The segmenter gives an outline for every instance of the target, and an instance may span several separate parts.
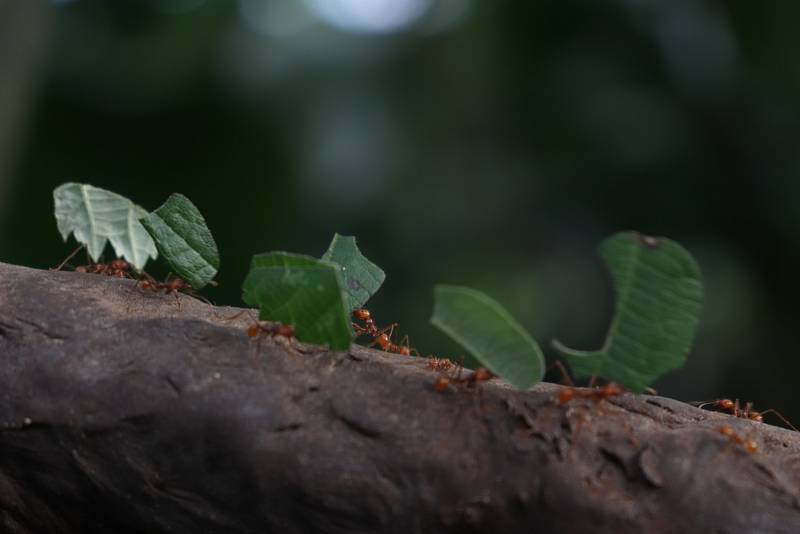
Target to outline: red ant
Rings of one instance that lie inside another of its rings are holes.
[[[618,396],[624,392],[624,389],[616,383],[611,382],[598,389],[577,389],[573,387],[566,387],[561,390],[558,396],[558,401],[559,405],[564,405],[576,398],[590,399],[596,404],[607,399]]]
[[[406,356],[410,356],[414,352],[419,357],[418,350],[408,347],[408,336],[404,337],[400,344],[396,344],[391,341],[391,336],[398,323],[394,323],[380,330],[376,327],[375,323],[367,309],[357,309],[352,312],[352,316],[355,320],[364,321],[364,327],[354,322],[352,325],[357,337],[363,335],[367,335],[374,338],[374,341],[367,346],[377,345],[383,350],[387,352],[394,353]]]
[[[100,263],[95,263],[83,266],[79,266],[75,268],[75,272],[98,274],[103,275],[120,278],[132,278],[131,273],[130,275],[131,266],[127,261],[117,259],[108,264]]]
[[[455,364],[450,360],[445,358],[429,357],[426,366],[428,369],[436,371],[445,371],[451,369]]]
[[[108,264],[104,263],[91,263],[87,265],[79,266],[74,269],[75,272],[97,274],[110,276],[120,278],[132,278],[130,273],[131,269],[131,265],[126,261],[118,259]],[[76,249],[56,267],[51,269],[57,271],[62,269],[70,259],[74,257],[80,250],[84,248],[84,245],[81,245]]]
[[[434,389],[439,392],[443,392],[452,384],[462,384],[468,387],[473,387],[477,384],[488,381],[496,376],[492,372],[485,368],[479,367],[463,378],[460,376],[463,368],[459,365],[457,376],[440,375],[434,385]]]
[[[194,296],[210,304],[210,302],[197,294],[193,293],[191,284],[180,277],[168,275],[166,281],[162,283],[157,281],[150,275],[143,273],[143,277],[138,280],[136,285],[147,291],[151,291],[155,293],[174,294],[179,311],[181,307],[179,293],[182,292]]]
[[[748,438],[744,438],[737,434],[735,432],[730,426],[722,426],[718,428],[718,432],[731,440],[734,444],[742,445],[747,452],[754,455],[758,450],[758,444],[753,440]]]
[[[760,412],[753,409],[753,402],[746,402],[744,408],[741,407],[738,398],[734,401],[730,399],[719,399],[717,400],[698,403],[697,407],[701,408],[708,405],[712,405],[720,411],[726,412],[736,417],[741,418],[748,419],[756,422],[763,423],[763,416],[769,413],[773,413],[792,429],[798,432],[798,429],[787,420],[781,413],[774,409],[770,409]]]
[[[295,330],[293,325],[288,325],[277,322],[273,322],[257,320],[249,310],[243,310],[223,320],[228,321],[233,320],[247,313],[253,322],[246,330],[247,336],[252,339],[257,338],[259,345],[256,350],[257,352],[260,347],[260,342],[263,336],[268,336],[274,338],[282,338],[289,341],[295,338]]]

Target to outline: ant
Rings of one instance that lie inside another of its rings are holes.
[[[95,263],[83,266],[79,266],[75,268],[75,272],[98,274],[103,275],[120,278],[133,278],[130,272],[131,266],[127,261],[116,259],[109,264],[99,263]]]
[[[462,384],[468,387],[473,387],[477,384],[488,381],[496,376],[493,373],[484,367],[478,367],[468,375],[462,378],[461,376],[462,367],[458,366],[457,376],[440,375],[434,385],[434,389],[439,392],[443,392],[452,384]]]
[[[126,261],[118,259],[108,264],[104,263],[90,263],[86,265],[75,267],[74,272],[97,274],[110,276],[120,278],[133,278],[130,273],[131,269],[131,265]],[[71,259],[85,246],[81,245],[69,255],[56,267],[50,270],[60,271],[67,263]]]
[[[718,428],[718,432],[722,435],[730,439],[734,443],[738,445],[742,445],[747,452],[754,455],[758,450],[758,445],[754,440],[740,436],[729,426],[722,426]]]
[[[436,371],[445,371],[451,369],[455,364],[450,360],[445,358],[429,357],[426,366],[428,369]]]
[[[713,405],[714,408],[739,418],[748,419],[756,422],[763,423],[763,416],[768,413],[773,413],[789,427],[797,432],[799,430],[787,420],[781,413],[774,409],[769,409],[762,412],[754,410],[752,402],[747,402],[742,409],[738,399],[734,400],[728,399],[719,399],[717,400],[698,403],[697,407],[701,408],[708,405]]]
[[[181,292],[194,296],[210,304],[208,300],[194,293],[193,293],[191,284],[185,280],[176,276],[168,275],[166,281],[162,283],[157,281],[150,275],[143,273],[144,276],[138,280],[134,287],[138,286],[147,291],[151,291],[155,293],[174,294],[179,311],[181,307],[180,299],[178,294]]]
[[[262,321],[255,318],[250,310],[243,310],[223,320],[228,321],[233,320],[247,313],[253,323],[246,330],[247,336],[252,339],[258,338],[258,345],[256,353],[260,347],[260,343],[263,336],[268,336],[274,338],[281,338],[290,341],[295,338],[295,330],[293,325],[288,325],[278,322]]]
[[[587,390],[570,387],[566,387],[562,389],[558,396],[558,404],[563,406],[576,398],[590,399],[596,404],[604,400],[621,395],[625,391],[622,387],[615,383],[611,382],[598,389],[591,389]]]
[[[410,356],[412,352],[419,356],[419,352],[409,347],[408,342],[408,336],[404,337],[400,344],[392,343],[391,336],[398,323],[394,323],[384,328],[379,330],[367,309],[357,309],[352,312],[353,319],[364,322],[364,327],[357,323],[353,322],[352,325],[357,337],[367,335],[374,338],[374,341],[367,346],[378,345],[383,350],[387,352],[394,353],[406,356]]]

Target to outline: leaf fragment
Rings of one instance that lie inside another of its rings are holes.
[[[147,211],[119,194],[86,184],[69,182],[56,187],[53,192],[55,207],[54,213],[59,231],[65,242],[72,232],[77,242],[84,244],[92,260],[98,262],[107,242],[110,241],[116,255],[127,260],[138,270],[143,269],[149,258],[157,258],[158,253],[154,242],[139,220],[147,216]]]
[[[444,285],[437,285],[434,289],[435,304],[431,323],[446,333],[462,346],[484,366],[519,389],[526,389],[542,380],[544,373],[544,357],[538,344],[518,322],[498,302],[481,292],[467,287]]]
[[[599,251],[608,266],[613,280],[616,298],[616,309],[605,343],[601,349],[592,351],[570,349],[556,340],[554,346],[568,362],[576,376],[583,377],[595,375],[621,384],[632,391],[641,392],[654,380],[666,372],[681,367],[685,361],[698,326],[703,300],[703,287],[700,269],[691,254],[679,244],[666,238],[652,237],[630,231],[616,234],[603,242]]]
[[[323,256],[323,260],[330,261],[341,266],[350,311],[361,308],[378,290],[385,279],[385,273],[379,267],[363,256],[357,246],[355,236],[343,236],[336,233],[328,249]]]
[[[142,220],[143,225],[152,237],[161,253],[176,274],[191,284],[194,289],[200,289],[209,283],[217,273],[220,265],[219,255],[217,246],[203,216],[192,202],[186,196],[174,192],[164,204]]]
[[[260,307],[260,320],[277,321],[294,326],[297,338],[305,342],[329,345],[330,349],[336,351],[349,349],[353,337],[349,311],[343,286],[341,270],[337,264],[307,256],[282,252],[254,255],[251,268],[243,284],[243,299],[248,305]]]

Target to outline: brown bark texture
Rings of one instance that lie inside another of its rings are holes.
[[[697,408],[668,398],[627,394],[600,402],[578,398],[562,406],[556,401],[561,386],[543,383],[526,392],[512,390],[497,378],[476,388],[453,387],[442,393],[432,388],[438,374],[426,368],[426,361],[353,346],[349,352],[330,352],[321,347],[270,339],[250,340],[245,332],[249,318],[228,320],[238,309],[210,306],[187,296],[158,295],[135,288],[133,281],[71,272],[52,272],[0,264],[0,531],[12,533],[472,533],[550,533],[800,532],[800,435],[795,432]],[[755,454],[718,431],[725,424],[759,445]]]

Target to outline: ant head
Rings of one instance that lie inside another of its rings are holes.
[[[753,440],[751,439],[747,439],[743,444],[744,448],[746,449],[748,453],[753,454],[757,452],[758,451],[758,447],[757,443]]]
[[[729,426],[723,426],[718,428],[718,432],[723,435],[727,437],[731,437],[735,435],[734,429]]]
[[[445,376],[440,376],[437,380],[434,385],[434,389],[439,392],[441,392],[447,389],[450,383],[450,379]]]
[[[399,350],[399,354],[402,355],[406,356],[410,356],[410,351],[409,347],[405,346],[401,346]]]
[[[478,367],[474,372],[474,379],[479,382],[487,381],[493,377],[493,374],[487,369],[482,367]]]
[[[602,388],[602,392],[603,396],[610,397],[619,395],[623,393],[623,390],[621,386],[611,381]]]
[[[727,410],[733,409],[735,405],[734,401],[733,401],[729,399],[722,399],[718,401],[717,402],[717,406],[722,409]]]
[[[252,337],[256,337],[259,333],[261,327],[259,323],[255,323],[248,327],[247,331],[247,335],[252,338]]]
[[[759,422],[763,422],[763,417],[761,413],[756,411],[752,411],[748,413],[748,418],[754,421]]]
[[[294,337],[295,331],[293,325],[282,325],[277,329],[276,334],[288,338]]]
[[[366,309],[357,309],[352,312],[353,317],[358,320],[364,321],[368,320],[372,317],[371,316],[370,312]]]
[[[574,388],[568,387],[561,390],[558,397],[558,401],[561,406],[571,401],[575,396],[576,392]]]
[[[75,268],[75,272],[83,273],[87,273],[88,271],[86,266],[79,266]]]
[[[117,260],[112,261],[110,265],[113,270],[119,270],[126,271],[130,269],[130,265],[127,261],[117,259]]]
[[[390,343],[390,339],[388,335],[384,333],[379,336],[376,340],[379,346],[384,347],[388,346]]]

